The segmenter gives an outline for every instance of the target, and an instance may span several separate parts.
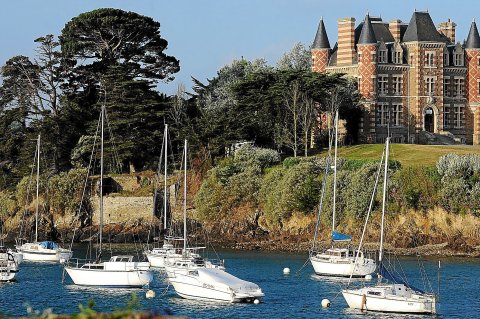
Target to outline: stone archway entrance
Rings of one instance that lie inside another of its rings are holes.
[[[435,130],[434,123],[434,110],[431,108],[433,107],[426,107],[424,113],[424,130],[431,133],[434,133],[434,128]]]

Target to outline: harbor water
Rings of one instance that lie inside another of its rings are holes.
[[[127,308],[128,304],[140,310],[146,310],[195,318],[432,318],[428,316],[368,313],[348,309],[340,291],[346,284],[346,279],[321,278],[314,275],[306,254],[277,252],[221,250],[219,253],[229,272],[243,279],[257,283],[263,290],[265,294],[264,302],[260,304],[238,304],[203,302],[182,299],[175,294],[173,287],[169,287],[162,272],[155,271],[154,280],[150,286],[156,293],[156,298],[146,299],[145,294],[148,289],[113,289],[91,288],[74,286],[66,274],[62,284],[63,268],[59,264],[46,264],[23,263],[16,282],[0,284],[0,314],[7,316],[22,316],[52,312],[58,314],[79,313],[79,305],[85,306],[92,300],[96,305],[92,308],[100,313]],[[401,266],[398,270],[404,272],[410,283],[420,288],[432,289],[435,293],[440,290],[439,318],[480,318],[480,291],[477,286],[480,276],[480,260],[471,258],[420,258],[431,285],[424,286],[417,257],[400,257]],[[364,280],[355,280],[353,285],[367,285],[376,283],[374,279],[368,282]],[[324,297],[331,301],[331,308],[321,308],[321,301]],[[127,246],[117,253],[136,253]],[[441,260],[440,285],[438,285],[438,260]],[[290,275],[284,275],[282,270],[288,266],[291,270]],[[137,295],[137,302],[132,302],[132,293]]]

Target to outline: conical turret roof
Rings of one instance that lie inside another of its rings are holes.
[[[312,48],[315,49],[330,49],[330,45],[323,20],[323,18],[321,18],[317,31],[313,44]]]
[[[466,41],[465,48],[470,49],[476,48],[480,48],[480,38],[479,34],[475,21],[473,21],[471,25],[469,33]]]
[[[370,19],[369,14],[367,14],[364,21],[363,25],[358,42],[358,44],[376,44],[377,42]]]

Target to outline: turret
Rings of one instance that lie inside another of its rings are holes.
[[[369,15],[367,14],[364,21],[357,45],[358,59],[359,89],[359,91],[365,99],[371,99],[376,88],[375,86],[377,54],[377,42],[370,19]]]
[[[473,123],[472,132],[473,130],[473,145],[480,145],[480,66],[479,68],[480,60],[480,36],[474,19],[471,25],[470,30],[465,45],[465,61],[467,68],[466,82],[467,90],[467,97],[468,105],[472,113]]]
[[[321,18],[314,41],[312,47],[311,51],[312,57],[312,71],[315,72],[324,73],[328,64],[330,49],[330,44],[328,38],[323,20],[323,18]]]

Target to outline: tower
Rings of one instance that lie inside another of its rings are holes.
[[[468,115],[474,121],[466,121],[473,124],[470,128],[466,127],[473,133],[473,145],[480,145],[480,36],[475,21],[473,21],[465,44],[465,51],[467,71],[466,79],[467,95],[468,106],[469,110]]]
[[[359,92],[365,100],[364,106],[368,111],[364,120],[364,126],[366,129],[367,140],[374,141],[375,125],[375,99],[377,67],[377,42],[370,19],[369,15],[367,14],[364,21],[357,45],[358,63],[358,80]]]
[[[315,38],[312,47],[311,51],[312,57],[312,71],[315,72],[324,73],[328,64],[329,55],[330,51],[330,44],[328,38],[323,20],[323,18],[321,18]]]

